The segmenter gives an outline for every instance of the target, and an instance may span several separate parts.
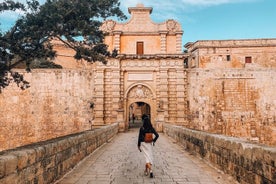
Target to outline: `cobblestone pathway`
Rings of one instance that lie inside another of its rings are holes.
[[[154,178],[149,178],[149,176],[144,176],[144,159],[143,154],[138,151],[137,146],[138,128],[132,129],[125,133],[120,133],[108,143],[97,150],[84,160],[63,178],[55,184],[140,184],[144,183],[165,184],[234,184],[235,182],[229,177],[209,166],[201,160],[191,155],[178,145],[171,139],[161,133],[159,138],[154,148],[155,154],[155,158],[153,168]]]

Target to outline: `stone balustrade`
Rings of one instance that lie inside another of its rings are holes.
[[[276,183],[276,148],[274,147],[263,146],[258,144],[254,144],[250,143],[245,140],[237,138],[203,132],[189,129],[180,126],[165,124],[164,123],[163,128],[164,133],[172,138],[177,141],[184,146],[186,150],[195,154],[201,157],[215,167],[219,169],[228,174],[232,175],[239,183],[248,184],[271,184]]]
[[[0,184],[6,184],[37,183],[41,184],[52,183],[60,178],[74,167],[80,161],[109,140],[118,133],[118,123],[87,131],[58,138],[43,142],[37,143],[7,151],[0,152]]]

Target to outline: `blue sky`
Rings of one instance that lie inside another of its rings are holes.
[[[154,7],[151,16],[154,22],[158,23],[166,21],[168,19],[174,19],[180,23],[184,32],[183,37],[183,45],[188,42],[193,42],[199,40],[214,40],[235,39],[276,38],[276,0],[121,0],[121,8],[129,18],[128,7],[133,7],[140,3],[141,3],[148,7]],[[19,16],[11,12],[8,12],[0,14],[1,30],[6,30],[6,28],[13,24],[14,20]],[[43,3],[46,0],[39,0]],[[18,0],[22,2],[26,0]]]

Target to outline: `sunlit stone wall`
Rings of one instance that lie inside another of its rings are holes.
[[[199,130],[231,136],[245,138],[251,141],[268,144],[269,145],[276,145],[276,88],[276,70],[274,69],[192,69],[188,75],[188,103],[187,101],[189,111],[187,115],[188,123],[187,127]]]
[[[26,80],[30,82],[31,87],[23,91],[14,84],[4,89],[0,95],[0,133],[0,150],[8,149],[27,144],[45,140],[86,130],[91,129],[92,114],[92,110],[90,107],[90,103],[92,99],[92,94],[94,86],[92,78],[93,78],[93,72],[84,70],[64,70],[34,70],[30,73],[25,73],[22,71]]]

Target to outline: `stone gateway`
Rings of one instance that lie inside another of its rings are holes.
[[[100,29],[106,33],[105,42],[110,50],[117,49],[119,55],[115,58],[109,58],[106,65],[98,62],[90,64],[84,61],[74,61],[72,50],[54,39],[53,44],[58,56],[54,62],[62,65],[64,69],[37,69],[28,74],[21,70],[17,70],[24,74],[25,79],[31,83],[31,87],[22,91],[15,85],[11,85],[0,94],[0,133],[0,151],[67,135],[81,132],[105,125],[119,123],[119,131],[125,131],[129,129],[131,120],[141,119],[142,114],[149,115],[153,124],[157,131],[163,131],[163,124],[177,125],[196,130],[240,138],[258,143],[275,146],[276,142],[276,55],[276,39],[213,40],[190,42],[185,44],[186,51],[182,51],[182,40],[183,30],[177,21],[170,19],[160,23],[153,22],[150,17],[153,9],[139,4],[128,9],[131,17],[127,22],[122,23],[107,19],[102,25]]]

